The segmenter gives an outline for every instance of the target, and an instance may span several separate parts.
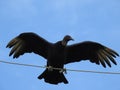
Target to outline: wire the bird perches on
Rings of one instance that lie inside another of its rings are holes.
[[[80,70],[66,69],[64,68],[65,71],[69,71],[80,72],[88,73],[92,73],[105,74],[115,74],[118,75],[116,74],[120,75],[120,72],[105,72],[99,71],[85,70]],[[0,60],[1,63],[3,63],[15,65],[26,66],[30,67],[43,68],[50,68],[46,66],[41,66],[29,64],[25,64],[12,62],[8,62],[6,61]],[[51,67],[52,69],[59,70],[64,70],[61,68],[57,68]]]

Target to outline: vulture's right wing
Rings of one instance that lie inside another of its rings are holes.
[[[95,42],[87,41],[85,42],[84,42],[76,44],[70,45],[66,47],[66,59],[65,64],[69,63],[76,62],[83,60],[88,60],[93,63],[95,63],[99,65],[100,63],[104,66],[102,67],[106,67],[106,63],[110,68],[111,66],[111,65],[110,61],[114,63],[115,64],[117,64],[115,60],[113,59],[117,56],[119,56],[115,51],[107,47]]]
[[[50,43],[41,37],[34,33],[30,32],[31,33],[23,33],[11,40],[6,47],[7,47],[11,48],[12,46],[12,50],[11,50],[9,55],[10,57],[13,53],[14,54],[13,57],[14,58],[18,58],[19,56],[24,54],[25,53],[29,53],[33,52],[40,55],[40,56],[44,56],[42,57],[47,58],[48,50],[48,49],[51,45],[51,43]]]

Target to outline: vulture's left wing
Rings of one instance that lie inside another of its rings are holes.
[[[48,50],[48,49],[51,45],[51,43],[50,43],[41,37],[34,33],[30,32],[31,33],[23,33],[11,40],[6,47],[7,47],[11,48],[12,46],[12,50],[11,50],[9,55],[10,57],[13,53],[14,54],[13,57],[14,58],[18,58],[19,56],[24,54],[25,53],[29,53],[33,52],[40,55],[41,56],[45,58],[47,58]]]
[[[71,63],[73,62],[77,62],[83,60],[90,60],[90,62],[95,63],[99,65],[100,63],[104,66],[102,67],[106,67],[106,63],[110,68],[111,66],[111,65],[110,61],[116,65],[117,64],[115,60],[113,59],[117,57],[115,56],[119,56],[116,52],[111,49],[100,44],[95,42],[87,41],[85,42],[80,43],[67,46],[65,51],[66,55],[66,59],[65,64]]]

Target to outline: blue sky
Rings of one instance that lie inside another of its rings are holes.
[[[87,40],[94,41],[98,42],[115,50],[120,54],[120,47],[119,49],[120,43],[119,41],[120,37],[120,0],[0,0],[0,56],[0,60],[10,61],[12,62],[32,64],[44,66],[47,62],[41,57],[32,53],[33,54],[25,54],[18,59],[14,59],[8,56],[10,49],[5,48],[8,42],[13,38],[23,32],[34,32],[51,42],[55,42],[62,39],[66,34],[71,35],[76,41],[68,43],[71,44]],[[42,73],[45,69],[11,65],[0,63],[0,90],[56,90],[83,90],[120,90],[120,75],[115,75],[93,74],[87,73],[69,72],[65,75],[69,82],[66,86],[65,84],[53,85],[45,83],[43,80],[37,80],[38,75]],[[87,61],[82,61],[82,62],[65,65],[66,68],[74,69],[87,70],[105,71],[116,72],[120,72],[120,58],[116,58],[118,66],[112,65],[112,68],[107,67],[105,70],[100,64],[100,66],[93,64]]]

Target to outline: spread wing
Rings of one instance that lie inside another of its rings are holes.
[[[65,50],[66,54],[66,59],[65,64],[71,63],[73,62],[77,62],[83,60],[90,60],[90,62],[95,63],[99,65],[100,63],[104,66],[102,67],[106,67],[106,63],[109,67],[111,67],[111,63],[110,62],[114,63],[115,65],[117,64],[115,60],[113,59],[117,57],[115,56],[119,56],[116,52],[109,48],[98,43],[89,41],[85,41],[87,42],[84,42],[76,44],[70,45],[66,47],[66,52]]]
[[[33,52],[45,58],[47,58],[48,49],[51,45],[51,43],[50,43],[41,37],[34,33],[30,32],[31,33],[23,33],[11,40],[6,47],[11,48],[12,48],[9,55],[10,57],[13,53],[13,58],[18,58],[19,56],[24,54],[25,53],[29,53]]]

